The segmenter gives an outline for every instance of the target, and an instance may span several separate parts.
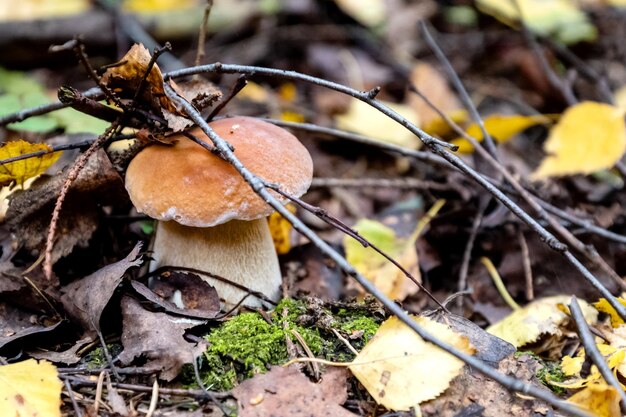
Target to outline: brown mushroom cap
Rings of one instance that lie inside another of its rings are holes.
[[[137,210],[159,220],[173,220],[184,225],[196,227],[211,227],[234,219],[252,220],[267,216],[274,210],[255,194],[252,189],[231,165],[182,135],[178,135],[176,144],[172,147],[156,145],[145,148],[131,161],[126,174],[126,188]],[[218,135],[235,147],[234,154],[251,172],[270,182],[281,184],[284,190],[295,196],[303,195],[311,184],[313,168],[311,157],[305,147],[291,133],[277,126],[249,117],[233,117],[209,123]],[[197,127],[190,133],[210,144],[210,139]]]

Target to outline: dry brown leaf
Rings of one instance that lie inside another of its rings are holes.
[[[121,339],[124,349],[118,358],[123,364],[130,364],[136,357],[144,356],[148,362],[142,366],[150,370],[159,371],[161,380],[171,381],[178,375],[185,364],[190,363],[206,349],[206,345],[201,343],[195,346],[187,342],[183,336],[187,329],[204,323],[207,321],[196,320],[145,310],[138,301],[125,295],[122,300],[123,330]]]
[[[67,312],[82,325],[86,334],[95,335],[100,328],[100,320],[102,313],[127,270],[132,267],[138,266],[142,263],[139,254],[142,246],[139,242],[130,253],[123,259],[115,263],[108,265],[88,276],[65,286],[62,290],[61,300]]]
[[[316,385],[295,368],[272,367],[269,373],[259,374],[250,379],[243,382],[232,391],[238,403],[238,417],[256,417],[279,416],[302,417],[354,417],[354,414],[340,406],[347,400],[347,390],[346,373],[344,369],[330,368],[322,377],[322,382]]]

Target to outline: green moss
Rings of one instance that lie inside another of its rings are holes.
[[[527,355],[538,361],[541,367],[536,372],[535,376],[546,386],[556,394],[562,394],[567,391],[563,388],[553,385],[549,382],[561,382],[565,379],[565,375],[561,367],[560,362],[551,361],[543,359],[534,353],[529,351],[516,351],[514,355],[517,358],[523,355]]]
[[[100,345],[92,350],[86,355],[83,360],[86,364],[88,368],[93,369],[97,369],[108,366],[107,360],[103,350]],[[122,346],[118,344],[107,344],[107,348],[111,356],[114,357],[118,355],[122,350]]]
[[[292,331],[293,329],[300,335],[314,355],[333,361],[349,361],[355,357],[342,342],[338,341],[331,329],[335,329],[350,339],[354,346],[359,349],[373,336],[380,324],[364,309],[343,309],[335,315],[329,310],[318,305],[313,306],[299,300],[283,299],[269,315],[271,324],[256,312],[241,314],[219,325],[206,336],[209,346],[205,352],[201,367],[201,376],[206,387],[213,390],[229,390],[242,380],[267,371],[271,365],[281,365],[289,360],[285,338],[289,336],[295,345],[300,345]]]

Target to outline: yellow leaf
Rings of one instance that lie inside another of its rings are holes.
[[[394,265],[370,247],[364,247],[358,242],[347,235],[344,239],[344,246],[346,253],[346,258],[355,268],[389,297],[398,300],[402,300],[408,296],[417,292],[419,288]],[[420,280],[418,260],[415,245],[418,235],[418,230],[414,231],[408,238],[400,238],[396,236],[394,230],[377,221],[362,218],[354,227],[363,237],[395,260],[413,275],[416,279]]]
[[[265,87],[251,81],[248,81],[245,87],[236,95],[237,99],[242,99],[252,101],[256,103],[266,103],[270,96],[270,94]]]
[[[413,67],[410,78],[412,83],[420,93],[424,95],[438,110],[447,115],[461,110],[461,106],[455,94],[450,88],[445,78],[433,67],[427,63],[419,62]],[[441,120],[438,113],[429,106],[422,98],[415,94],[409,95],[409,103],[419,116],[420,120],[425,127],[435,120]]]
[[[369,105],[355,98],[351,98],[347,113],[336,116],[336,122],[339,129],[347,130],[385,142],[413,149],[417,148],[421,145],[421,141],[404,127]],[[406,105],[380,101],[384,104],[410,121],[417,125],[419,120],[412,108]]]
[[[335,0],[335,3],[347,14],[363,25],[370,27],[375,27],[380,25],[385,22],[387,15],[385,0]]]
[[[423,130],[428,133],[436,136],[443,137],[451,133],[452,129],[444,119],[440,118],[435,118],[429,122],[424,124]],[[457,124],[464,124],[468,120],[469,116],[468,112],[463,109],[459,109],[446,114],[447,117]]]
[[[624,321],[615,310],[608,302],[606,299],[602,298],[597,302],[593,303],[594,307],[599,311],[609,315],[611,322],[612,327],[617,327],[624,324]],[[622,305],[626,306],[626,300],[618,297],[617,299]]]
[[[543,36],[554,36],[562,42],[570,44],[581,41],[590,41],[595,39],[597,32],[584,13],[578,9],[573,1],[569,0],[517,0],[524,22],[530,30]],[[494,0],[477,0],[476,5],[483,12],[492,16],[510,26],[516,27],[520,17],[518,10],[514,3],[510,1]]]
[[[31,359],[15,364],[0,366],[0,408],[3,416],[22,417],[52,417],[61,416],[61,392],[62,384],[57,375],[57,370],[51,363],[44,361],[39,362]]]
[[[198,7],[199,5],[196,0],[125,0],[123,3],[124,10],[131,12],[158,12],[178,10],[187,8]]]
[[[587,410],[600,417],[620,417],[621,415],[619,404],[620,400],[619,394],[616,388],[602,383],[591,384],[568,399],[568,401],[578,405]]]
[[[303,114],[291,111],[284,111],[280,113],[279,119],[285,121],[289,122],[302,123],[306,121],[306,119],[304,115]]]
[[[513,312],[508,316],[499,322],[494,324],[487,329],[488,332],[518,347],[537,341],[541,335],[546,334],[555,335],[559,330],[559,326],[567,320],[568,316],[558,308],[558,303],[568,304],[572,296],[560,295],[535,300],[521,309]],[[584,301],[580,300],[579,302],[585,318],[588,322],[594,324],[597,320],[597,311]]]
[[[584,361],[584,357],[577,356],[573,357],[566,355],[561,360],[561,368],[565,376],[575,376],[579,374],[582,368]]]
[[[40,175],[58,159],[62,152],[55,152],[35,157],[21,160],[0,165],[0,186],[5,186],[13,183],[22,186],[27,179]],[[21,140],[8,142],[0,148],[0,159],[2,160],[22,155],[39,151],[50,151],[51,147],[45,144],[34,144]]]
[[[624,122],[624,113],[616,107],[601,103],[591,102],[583,102],[567,109],[560,120],[552,129],[547,140],[543,145],[547,155],[532,176],[535,180],[553,176],[581,174],[589,174],[604,169],[611,168],[622,156],[626,150],[626,128]]]
[[[529,116],[519,115],[491,115],[484,118],[483,122],[487,131],[497,143],[501,143],[507,141],[528,128],[540,124],[547,124],[552,122],[547,115],[533,115]],[[459,147],[458,152],[465,153],[469,153],[473,152],[473,147],[468,141],[463,138],[457,138],[451,142]],[[483,136],[479,126],[474,123],[469,126],[466,130],[467,134],[477,139],[479,142],[483,140]]]
[[[65,0],[61,1],[55,0],[22,0],[17,2],[12,2],[8,1],[0,2],[0,21],[8,21],[31,20],[59,18],[82,13],[88,10],[91,7],[90,0]]]
[[[378,403],[389,409],[396,410],[406,410],[428,400],[435,398],[447,388],[451,380],[459,374],[464,366],[463,362],[431,344],[426,342],[396,317],[391,317],[381,325],[376,334],[357,356],[349,367],[351,371]],[[474,350],[465,336],[458,335],[446,326],[423,317],[414,317],[415,322],[428,333],[466,353],[473,354]]]
[[[290,238],[292,226],[281,214],[275,211],[268,218],[268,223],[277,254],[285,254],[289,252],[291,248],[291,242]],[[285,207],[294,215],[297,209],[292,204],[288,204]]]

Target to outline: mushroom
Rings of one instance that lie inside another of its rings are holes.
[[[131,200],[138,211],[158,220],[155,239],[152,270],[165,265],[199,269],[223,277],[248,289],[262,293],[271,301],[279,301],[282,278],[275,249],[266,218],[274,210],[253,192],[251,187],[231,165],[183,135],[177,135],[173,147],[152,145],[139,152],[131,162],[126,173],[125,185]],[[250,171],[266,181],[279,184],[287,193],[297,196],[303,195],[311,184],[313,165],[309,153],[296,137],[280,127],[249,117],[233,117],[210,122],[211,128],[234,147],[234,154]],[[218,280],[203,276],[215,288],[227,307],[237,304],[246,296],[247,292]],[[242,304],[252,307],[267,306],[260,298],[249,295]],[[209,144],[209,139],[198,127],[189,132]]]

